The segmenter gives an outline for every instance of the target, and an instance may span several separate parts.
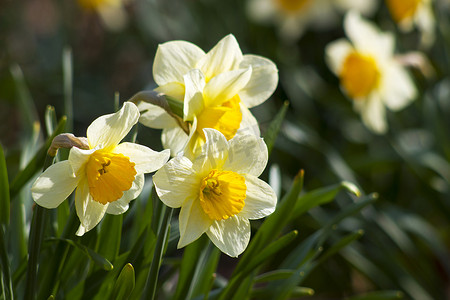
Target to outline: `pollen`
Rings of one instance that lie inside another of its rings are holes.
[[[135,169],[135,164],[122,154],[113,153],[102,150],[96,150],[90,157],[86,166],[86,171],[89,187],[89,191],[93,199],[98,202],[104,204],[118,200],[123,196],[123,192],[130,189],[137,173]]]
[[[421,0],[387,0],[387,5],[391,14],[393,18],[396,22],[401,22],[401,21],[410,17],[414,15],[416,12]]]
[[[378,86],[380,75],[377,65],[373,57],[360,54],[356,52],[353,52],[347,56],[343,64],[343,67],[340,76],[341,83],[351,98],[358,98],[367,96],[371,92]]]
[[[276,3],[280,8],[280,9],[289,14],[290,13],[295,13],[299,12],[304,9],[304,7],[312,0],[274,0]]]
[[[196,131],[199,133],[203,140],[205,140],[205,136],[203,130],[205,128],[212,128],[217,130],[221,132],[228,140],[234,137],[236,133],[240,126],[242,119],[242,114],[240,110],[240,99],[238,95],[234,97],[220,106],[210,107],[206,107],[197,117],[198,122]]]
[[[202,180],[200,190],[200,204],[206,214],[213,220],[221,220],[226,219],[239,213],[245,205],[246,191],[245,178],[237,173],[230,171],[221,171],[214,169]]]

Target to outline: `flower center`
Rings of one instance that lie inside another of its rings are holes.
[[[351,98],[357,98],[366,96],[378,85],[380,74],[375,61],[371,56],[367,56],[354,52],[347,56],[343,64],[343,67],[340,76],[341,82]]]
[[[296,13],[304,9],[304,7],[312,0],[274,0],[279,7],[286,13]]]
[[[390,12],[393,18],[396,22],[400,22],[405,19],[414,15],[421,1],[422,0],[387,0],[387,4]]]
[[[242,119],[242,114],[240,110],[240,99],[238,95],[236,95],[230,100],[224,103],[220,106],[210,107],[205,107],[201,113],[197,117],[197,121],[198,121],[196,130],[205,141],[205,136],[202,128],[212,128],[217,130],[221,132],[228,140],[233,138],[240,126]]]
[[[228,219],[228,218],[237,214],[242,210],[245,204],[246,192],[245,177],[231,171],[219,171],[214,169],[202,180],[200,190],[200,204],[204,211],[211,219],[216,220]]]
[[[134,167],[136,163],[130,162],[129,158],[121,154],[116,154],[102,150],[96,150],[90,157],[86,166],[86,172],[90,193],[94,200],[103,204],[115,201],[119,199],[123,196],[123,192],[130,189],[137,173]]]

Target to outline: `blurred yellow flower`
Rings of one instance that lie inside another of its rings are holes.
[[[97,12],[105,25],[109,29],[115,31],[120,30],[126,25],[127,21],[127,16],[123,6],[125,1],[126,0],[78,0],[79,5],[86,11]]]
[[[183,247],[199,238],[205,232],[213,243],[223,252],[232,257],[236,257],[244,251],[248,244],[250,237],[250,226],[249,219],[257,219],[262,218],[270,214],[275,210],[277,199],[273,189],[265,182],[257,178],[264,171],[268,158],[267,147],[262,139],[253,135],[239,135],[228,141],[219,131],[212,129],[204,129],[206,141],[202,148],[201,154],[191,160],[183,156],[177,156],[156,172],[153,178],[156,191],[163,203],[170,207],[176,208],[181,207],[179,218],[180,239],[177,248]]]
[[[371,14],[376,7],[376,0],[248,0],[248,4],[247,8],[250,18],[258,22],[265,23],[274,22],[279,28],[279,32],[282,38],[288,41],[298,39],[308,27],[319,28],[327,28],[337,23],[339,11],[346,11],[350,9],[356,10],[364,14]]]
[[[183,41],[172,41],[159,45],[155,58],[153,69],[154,80],[158,85],[156,91],[161,92],[183,103],[184,121],[192,124],[189,136],[162,108],[144,102],[138,105],[142,113],[140,122],[149,127],[163,129],[162,140],[164,147],[171,149],[174,155],[185,149],[187,156],[194,155],[205,141],[203,128],[214,128],[223,133],[227,139],[233,138],[236,134],[251,133],[260,136],[258,124],[248,108],[256,106],[268,99],[274,91],[278,82],[278,70],[273,62],[260,56],[252,55],[243,55],[234,36],[230,34],[224,38],[212,49],[207,54],[194,44]]]
[[[434,42],[435,36],[434,32],[435,22],[432,7],[432,0],[386,0],[387,6],[394,20],[399,26],[402,31],[411,31],[415,24],[422,33],[422,44],[425,46],[429,46]]]
[[[55,208],[63,201],[76,189],[75,198],[76,211],[81,223],[76,235],[82,235],[97,225],[105,213],[114,214],[123,214],[128,208],[128,203],[139,195],[144,185],[144,173],[152,172],[160,168],[169,159],[169,151],[156,152],[147,147],[132,143],[119,143],[137,122],[139,117],[138,108],[132,103],[126,102],[120,111],[97,118],[87,129],[87,139],[89,146],[87,150],[71,147],[68,160],[56,163],[43,172],[34,183],[31,190],[33,199],[41,206],[48,208]]]
[[[343,39],[333,42],[326,47],[326,60],[331,70],[339,77],[341,86],[348,97],[354,100],[354,107],[361,115],[363,121],[369,129],[377,133],[386,133],[387,125],[385,113],[385,105],[392,110],[399,110],[409,104],[416,97],[416,89],[409,75],[402,64],[394,56],[394,49],[395,45],[393,36],[389,33],[382,33],[372,24],[361,18],[356,12],[349,12],[346,16],[344,22],[344,29],[350,41]]]

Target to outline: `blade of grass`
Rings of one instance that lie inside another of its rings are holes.
[[[29,240],[28,255],[28,261],[26,281],[25,299],[35,299],[36,295],[37,287],[37,278],[38,262],[40,254],[44,233],[44,229],[46,224],[47,214],[47,209],[42,207],[38,205],[35,205],[32,219],[31,223]],[[46,170],[53,163],[54,157],[47,155],[45,161],[43,170]]]
[[[9,185],[7,169],[6,162],[4,154],[3,148],[0,144],[0,224],[8,225],[10,220],[10,204]]]
[[[2,281],[1,279],[2,287],[2,291],[4,299],[7,300],[14,299],[13,291],[13,287],[10,267],[6,245],[5,240],[5,230],[4,226],[0,223],[0,261],[1,271]]]
[[[64,101],[64,113],[67,117],[67,125],[66,129],[68,132],[72,132],[73,124],[73,73],[72,52],[70,47],[66,47],[63,52],[62,62],[63,72]]]
[[[167,244],[169,227],[170,227],[170,221],[173,213],[173,209],[165,207],[164,215],[160,229],[157,236],[157,240],[154,254],[153,258],[148,275],[142,299],[155,299],[156,291],[156,287],[158,279],[158,275],[161,263],[164,248]]]
[[[282,124],[289,106],[289,102],[285,101],[280,109],[269,126],[264,136],[264,140],[266,143],[268,150],[269,156],[275,144],[275,142]]]

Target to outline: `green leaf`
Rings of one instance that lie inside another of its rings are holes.
[[[45,124],[48,137],[49,136],[53,133],[57,125],[57,122],[55,110],[53,106],[48,105],[46,108],[45,115]]]
[[[260,251],[278,235],[287,223],[292,212],[292,207],[294,207],[303,185],[303,178],[304,174],[302,170],[295,178],[290,190],[279,203],[274,213],[268,217],[266,219],[259,229],[247,248],[242,257],[233,274],[238,274],[246,266],[250,264],[250,262],[256,255]]]
[[[13,286],[10,267],[6,245],[5,241],[5,237],[4,226],[0,224],[0,277],[1,289],[4,299],[14,299],[13,292]]]
[[[211,243],[209,243],[206,254],[198,263],[193,277],[191,289],[190,289],[189,293],[194,297],[201,295],[205,295],[207,297],[211,289],[217,275],[215,274],[221,253],[220,250]]]
[[[280,109],[269,126],[264,136],[264,140],[267,145],[269,156],[275,144],[276,139],[284,119],[288,108],[289,106],[289,102],[285,101]]]
[[[299,231],[295,230],[281,237],[277,240],[273,242],[259,252],[256,257],[251,260],[249,264],[242,268],[241,272],[243,277],[245,276],[267,260],[272,256],[282,250],[297,237]]]
[[[33,177],[35,173],[41,170],[45,160],[47,153],[47,151],[51,144],[54,137],[59,134],[63,132],[65,127],[66,122],[66,118],[64,115],[60,120],[57,127],[51,136],[47,140],[46,142],[37,152],[25,168],[15,177],[10,186],[10,196],[12,202],[17,194],[28,181]]]
[[[341,239],[331,247],[320,257],[320,261],[319,263],[324,261],[330,257],[331,256],[338,252],[345,247],[363,236],[364,232],[363,230],[357,230],[359,231],[353,233],[346,236]]]
[[[293,274],[294,270],[284,269],[280,269],[268,272],[267,272],[260,275],[255,278],[254,283],[264,283],[277,280],[286,279],[290,277]]]
[[[404,296],[402,292],[400,291],[374,291],[376,292],[372,292],[361,295],[354,296],[352,297],[346,299],[348,300],[391,300],[402,299]]]
[[[124,266],[114,286],[112,295],[113,299],[121,300],[125,300],[129,298],[135,286],[135,274],[133,266],[129,263]]]
[[[173,299],[184,299],[188,298],[189,290],[192,282],[194,278],[194,274],[199,261],[203,259],[207,252],[207,247],[208,239],[203,236],[201,238],[185,247],[181,264],[180,269],[178,282],[175,293]]]
[[[314,291],[313,289],[305,287],[296,287],[292,290],[291,295],[292,299],[293,298],[309,296],[313,296],[315,292]],[[256,288],[258,289],[253,289],[251,292],[251,297],[257,299],[273,299],[272,295],[268,289],[266,288]]]
[[[97,252],[104,257],[110,261],[114,261],[117,256],[118,256],[119,252],[121,239],[123,218],[123,214],[117,215],[106,214],[103,218],[99,235],[97,241]]]
[[[173,208],[166,207],[165,210],[163,219],[160,228],[158,232],[156,245],[154,254],[150,269],[147,278],[144,293],[144,299],[154,299],[156,294],[156,286],[158,279],[158,275],[165,246],[167,245],[168,235],[170,225],[170,221],[173,213]],[[159,198],[156,199],[159,200]]]
[[[104,270],[109,271],[113,269],[113,266],[110,261],[94,251],[94,250],[79,243],[69,239],[54,238],[50,238],[46,240],[49,241],[62,241],[78,249],[93,261],[104,269]]]
[[[5,225],[9,224],[10,216],[10,204],[9,185],[7,169],[6,162],[3,149],[0,144],[0,225],[5,223]]]
[[[72,52],[69,47],[66,47],[63,52],[62,63],[63,71],[64,103],[64,113],[67,117],[67,129],[70,133],[72,131],[73,123],[73,73]]]
[[[293,210],[294,210],[291,216],[291,220],[296,219],[309,210],[314,207],[325,204],[334,200],[339,191],[344,189],[353,194],[359,197],[361,193],[357,187],[353,184],[346,181],[344,181],[339,184],[334,185],[317,189],[300,196]]]

